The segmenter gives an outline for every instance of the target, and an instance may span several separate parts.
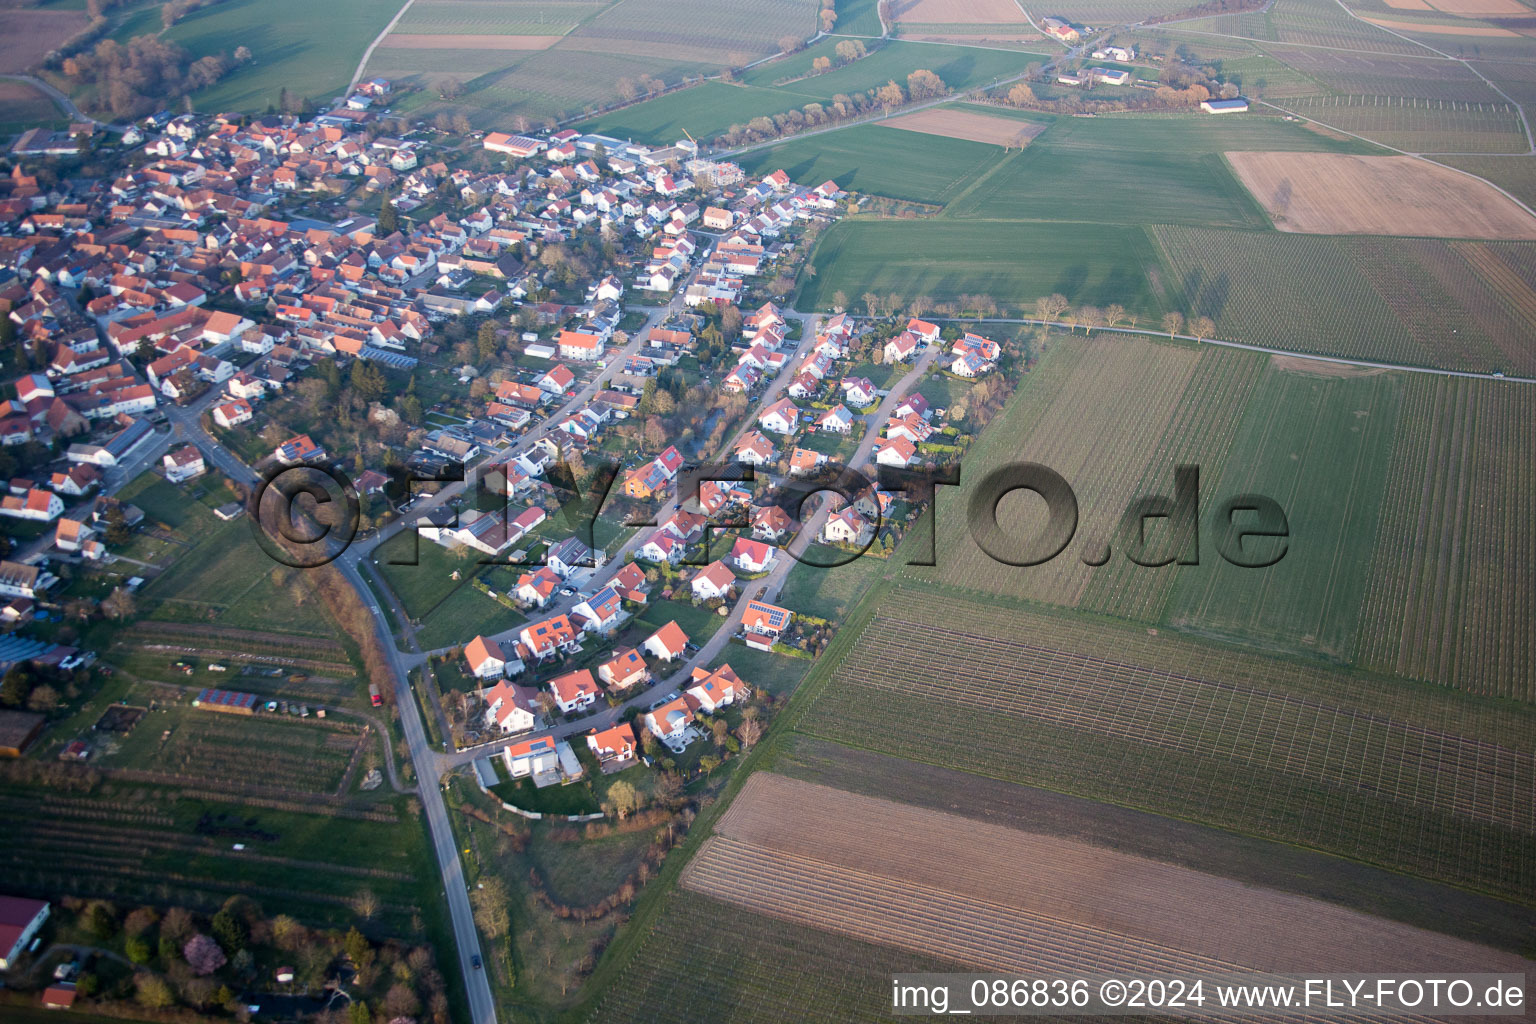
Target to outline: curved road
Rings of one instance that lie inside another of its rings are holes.
[[[67,95],[44,80],[25,74],[0,74],[0,78],[20,81],[32,86],[47,95],[71,120],[87,122],[107,131],[121,132],[125,130],[124,126],[98,120],[80,111]]]

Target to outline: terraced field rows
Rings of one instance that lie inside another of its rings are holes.
[[[1501,103],[1470,103],[1465,101],[1396,96],[1365,96],[1352,95],[1289,100],[1284,106],[1304,116],[1409,152],[1525,153],[1528,146],[1516,107]]]
[[[1528,569],[1536,555],[1529,524],[1536,519],[1536,474],[1529,436],[1536,404],[1523,390],[1476,382],[1457,382],[1437,387],[1414,381],[1398,440],[1363,617],[1376,628],[1362,630],[1359,657],[1364,665],[1479,692],[1528,700],[1536,699],[1536,589]]]
[[[1163,471],[1171,488],[1172,466],[1151,449],[1154,439],[1163,438],[1200,360],[1200,353],[1192,349],[1102,335],[1066,343],[1081,350],[1079,366],[1041,415],[1029,410],[1039,396],[1014,401],[1006,420],[992,430],[1009,448],[1004,459],[981,458],[990,467],[1006,461],[1031,461],[1047,466],[1067,479],[1077,494],[1080,518],[1078,540],[1065,554],[1043,565],[1024,568],[1001,564],[976,545],[967,529],[942,531],[936,576],[944,581],[1073,606],[1078,603],[1096,571],[1080,561],[1078,548],[1108,540],[1151,463]],[[1029,506],[1006,501],[998,507],[998,522],[1008,536],[1034,536],[1042,518]],[[1016,418],[1033,421],[1028,434],[1020,430]],[[1116,401],[1100,401],[1105,394],[1119,396]]]
[[[1194,753],[1249,762],[1270,771],[1294,773],[1536,835],[1536,758],[1532,754],[1300,698],[964,631],[950,630],[957,649],[945,656],[917,622],[878,616],[843,668],[869,687],[908,693],[914,684],[941,700]]]
[[[1160,947],[1123,936],[1061,922],[1011,906],[991,904],[900,880],[840,867],[717,836],[709,840],[683,872],[682,886],[805,926],[832,930],[856,938],[955,960],[977,969],[1004,972],[1124,971],[1128,972],[1229,971],[1233,964]]]
[[[1265,357],[1243,353],[1206,351],[1201,358],[1143,474],[1131,491],[1136,495],[1172,493],[1172,466],[1183,464],[1200,466],[1202,487],[1220,494],[1222,471],[1231,448],[1236,426],[1254,391]],[[1160,621],[1176,577],[1172,572],[1150,571],[1125,559],[1114,559],[1096,570],[1078,606],[1086,610],[1148,621]]]

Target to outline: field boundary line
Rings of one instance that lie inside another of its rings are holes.
[[[1274,355],[1368,368],[1461,378],[1528,384],[1536,384],[1536,377],[1498,376],[1493,372],[1463,371],[1313,354],[1248,343],[1210,338],[1201,339],[1194,336],[1142,328],[1095,326],[1092,331],[1149,336],[1155,338],[1166,338]],[[1049,321],[1033,318],[993,318],[929,317],[934,320],[961,325],[987,323],[1018,324],[1064,328],[1069,328],[1075,334],[1075,326],[1061,321]]]
[[[349,94],[360,80],[364,73],[365,69],[375,50],[386,37],[391,33],[402,18],[413,5],[416,0],[406,0],[401,8],[367,47],[362,56],[346,89]]]

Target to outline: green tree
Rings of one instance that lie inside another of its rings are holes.
[[[391,191],[387,189],[381,194],[380,210],[377,225],[377,233],[386,236],[394,233],[398,228],[398,215],[393,203],[393,197]]]
[[[222,909],[213,916],[211,923],[214,936],[227,954],[232,954],[246,947],[249,937],[249,930],[245,922],[227,909]]]
[[[86,916],[85,923],[88,932],[99,941],[108,941],[118,932],[118,923],[115,915],[109,906],[99,902],[92,905]]]
[[[370,964],[374,957],[374,952],[368,939],[354,926],[346,934],[343,941],[343,946],[347,956],[360,970]]]
[[[125,940],[124,948],[125,954],[130,961],[137,965],[146,964],[151,959],[152,951],[148,942],[143,937],[131,937]]]
[[[477,336],[477,348],[480,361],[485,362],[495,353],[498,343],[496,332],[496,326],[494,321],[487,320],[480,325]]]
[[[149,974],[140,974],[135,977],[136,995],[137,1001],[143,1006],[150,1009],[165,1009],[175,1004],[175,996],[169,985],[163,978]]]
[[[367,360],[359,359],[353,362],[350,373],[350,385],[354,393],[365,402],[378,401],[386,391],[386,382],[381,371]]]

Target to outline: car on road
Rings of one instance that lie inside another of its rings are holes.
[[[482,962],[480,954],[473,954],[471,959],[472,967],[477,970],[482,968]]]

